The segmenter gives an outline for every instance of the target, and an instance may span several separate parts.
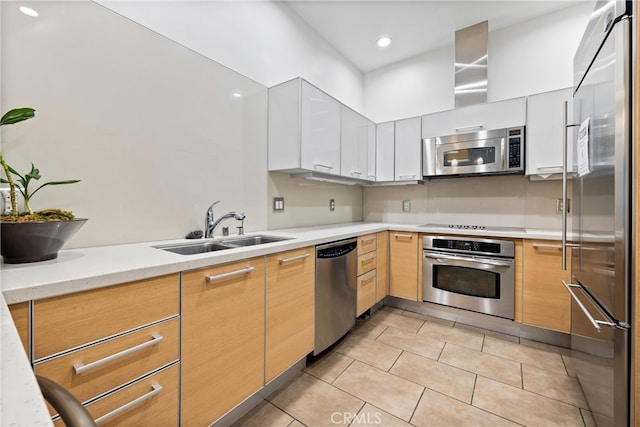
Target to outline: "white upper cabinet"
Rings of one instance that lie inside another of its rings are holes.
[[[376,181],[376,124],[373,122],[367,119],[367,174],[366,178],[371,181]]]
[[[376,155],[375,159],[376,181],[381,182],[389,182],[394,181],[395,177],[395,122],[394,121],[382,123],[376,125]]]
[[[429,114],[422,116],[422,138],[427,138],[474,132],[484,130],[500,129],[525,125],[526,115],[526,96],[502,101],[473,105],[451,110]]]
[[[269,89],[268,140],[268,170],[292,173],[306,171],[315,171],[327,174],[341,175],[340,163],[341,153],[340,145],[341,137],[341,103],[302,79],[298,78],[273,87]]]
[[[412,118],[395,121],[395,181],[413,181],[422,179],[421,132],[422,122],[421,117],[415,117]]]
[[[369,150],[369,121],[365,117],[343,105],[341,109],[342,113],[341,138],[341,175],[350,178],[369,180],[369,164],[368,160]]]
[[[564,120],[564,102],[568,101],[568,112],[572,112],[572,89],[568,88],[528,96],[526,131],[526,176],[540,176],[545,178],[552,174],[562,173],[563,167],[563,135],[565,131]],[[568,151],[567,156],[568,172],[573,172],[572,151],[572,127],[567,135]]]

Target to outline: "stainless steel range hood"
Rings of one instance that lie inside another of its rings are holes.
[[[455,108],[487,102],[488,78],[487,80],[488,68],[488,21],[482,22],[455,32],[455,86],[454,90],[455,104]]]

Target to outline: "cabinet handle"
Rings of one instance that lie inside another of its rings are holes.
[[[163,389],[162,385],[156,384],[152,384],[152,391],[149,392],[131,401],[108,413],[94,420],[97,425],[98,424],[102,423],[138,405],[160,393]]]
[[[417,176],[414,174],[410,174],[412,175],[399,175],[398,178],[400,180],[404,180],[413,179]]]
[[[483,128],[483,124],[479,124],[475,125],[472,125],[459,127],[454,130],[457,132],[467,131],[474,130],[478,130]]]
[[[361,285],[365,285],[374,281],[375,277],[376,276],[373,276],[369,278],[364,280],[361,280]]]
[[[369,178],[374,180],[376,179],[376,175],[368,175]]]
[[[563,203],[562,218],[562,270],[567,271],[567,223],[568,205],[567,184],[567,179],[568,167],[567,163],[568,155],[568,143],[567,132],[569,128],[579,126],[579,124],[568,124],[568,101],[564,101],[563,104],[563,152],[562,179],[562,199]]]
[[[562,245],[541,244],[536,243],[535,243],[531,246],[536,249],[540,248],[551,249],[562,249]]]
[[[316,163],[314,166],[315,169],[322,168],[330,170],[333,170],[334,168],[333,166],[321,164]]]
[[[539,171],[543,171],[547,170],[552,171],[557,170],[562,171],[563,166],[561,165],[557,166],[553,166],[537,167],[538,172]]]
[[[371,242],[376,240],[376,239],[375,235],[374,237],[370,237],[365,239],[362,239],[361,242],[363,244]]]
[[[361,264],[364,265],[369,263],[375,260],[376,260],[376,256],[374,256],[372,257],[367,259],[363,259],[361,260]]]
[[[85,365],[81,361],[73,365],[74,371],[76,375],[79,375],[108,363],[124,357],[139,351],[158,344],[163,340],[163,335],[153,334],[153,339],[151,340],[135,346],[90,363]]]
[[[282,264],[290,263],[291,262],[308,258],[310,256],[308,253],[304,253],[304,254],[297,256],[296,256],[289,258],[283,259],[279,259],[279,263]]]
[[[394,234],[395,238],[412,239],[413,237],[413,235],[407,234]]]
[[[243,269],[239,270],[221,274],[217,275],[209,276],[206,277],[206,281],[207,283],[211,283],[215,281],[224,279],[241,275],[249,273],[254,270],[255,270],[255,267],[250,266]]]
[[[353,176],[360,177],[362,174],[362,172],[356,171],[352,171],[351,174]]]

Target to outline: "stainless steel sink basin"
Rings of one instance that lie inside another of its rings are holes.
[[[229,239],[224,240],[220,243],[239,247],[250,246],[271,243],[287,240],[290,238],[277,237],[273,236],[258,235],[252,236],[240,237]]]
[[[288,238],[260,235],[232,238],[220,241],[209,241],[193,243],[179,244],[172,245],[154,246],[155,248],[183,255],[190,255],[210,252],[264,244],[277,242],[290,239]]]
[[[200,243],[188,244],[173,245],[163,246],[156,246],[155,248],[184,255],[190,255],[203,253],[216,251],[221,250],[230,249],[233,247],[226,245],[222,244],[219,242],[198,242]]]

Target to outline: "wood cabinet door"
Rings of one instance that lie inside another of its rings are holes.
[[[315,306],[314,302],[315,288],[315,248],[309,247],[272,255],[267,257],[266,296],[266,338],[265,382],[270,381],[314,349],[314,314]]]
[[[202,426],[211,424],[264,385],[264,319],[265,277],[264,258],[260,257],[218,266],[196,270],[182,273],[182,354],[181,414],[182,426]]]
[[[377,240],[376,273],[377,278],[376,283],[376,302],[381,301],[385,296],[389,295],[389,231],[385,231],[377,233]]]
[[[418,281],[419,241],[417,233],[403,232],[396,232],[392,231],[390,234],[390,295],[416,301],[418,300]]]
[[[562,284],[562,280],[570,281],[570,271],[562,271],[561,260],[561,243],[556,241],[532,240],[525,240],[524,245],[523,276],[523,323],[563,332],[569,333],[571,329],[571,297]]]

